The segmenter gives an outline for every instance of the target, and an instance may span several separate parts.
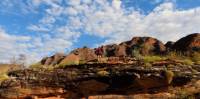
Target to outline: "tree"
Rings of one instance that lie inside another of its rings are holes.
[[[15,56],[14,55],[11,59],[10,57],[10,64],[14,65],[17,64],[17,61]]]
[[[11,69],[10,67],[11,70],[20,69],[24,69],[26,66],[26,55],[23,54],[19,54],[18,57],[14,56],[10,59]]]
[[[21,68],[24,69],[26,64],[26,55],[22,54],[20,54],[18,58],[19,64],[20,66],[21,64]]]

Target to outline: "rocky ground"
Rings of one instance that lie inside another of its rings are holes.
[[[139,66],[136,64],[100,64],[86,64],[69,66],[64,68],[59,68],[52,70],[40,70],[28,69],[15,71],[8,73],[11,79],[4,81],[1,85],[1,89],[0,96],[4,98],[16,98],[16,96],[19,98],[32,97],[32,98],[36,97],[41,98],[47,97],[68,98],[73,98],[75,99],[80,98],[89,97],[89,99],[98,99],[102,97],[105,99],[113,99],[113,97],[117,97],[121,99],[126,98],[132,98],[137,99],[138,97],[145,98],[143,99],[152,97],[157,98],[164,97],[162,98],[185,97],[199,97],[200,87],[200,65],[186,66],[182,65],[178,66],[155,66],[151,67]]]

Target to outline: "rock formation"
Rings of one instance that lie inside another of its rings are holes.
[[[61,53],[58,53],[54,55],[53,56],[44,58],[41,60],[41,64],[44,65],[55,65],[60,63],[60,61],[64,59],[65,55]]]
[[[166,49],[169,51],[171,51],[173,46],[175,42],[169,41],[165,44]]]
[[[154,38],[148,37],[134,37],[132,40],[120,43],[119,45],[109,45],[105,46],[105,50],[108,56],[118,56],[116,57],[123,56],[132,56],[134,54],[133,51],[139,51],[137,52],[143,55],[157,54],[161,54],[165,52],[166,50],[166,49],[163,43],[160,41]]]
[[[200,33],[193,33],[195,34],[191,34],[187,36],[182,38],[176,42],[175,43],[172,48],[177,51],[195,51],[200,52]]]
[[[86,62],[89,61],[97,59],[97,55],[95,54],[94,50],[86,47],[82,48],[79,48],[74,50],[69,54],[74,54],[78,56],[80,60],[82,60]]]

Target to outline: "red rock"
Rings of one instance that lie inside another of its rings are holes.
[[[117,45],[116,44],[114,45],[110,45],[104,46],[105,48],[105,50],[107,54],[107,56],[114,56],[118,57],[123,56],[132,56],[133,52],[133,50],[137,50],[140,54],[144,55],[155,54],[161,54],[165,52],[166,50],[166,48],[162,42],[154,38],[148,37],[134,37],[133,39],[129,41],[123,42],[121,44]]]

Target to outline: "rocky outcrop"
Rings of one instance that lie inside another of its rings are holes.
[[[134,37],[132,40],[120,43],[119,45],[110,45],[104,46],[104,48],[108,56],[118,56],[116,57],[123,56],[131,56],[135,53],[133,52],[136,51],[141,54],[143,55],[156,54],[161,54],[165,52],[166,50],[166,48],[164,44],[160,41],[154,38],[148,37]]]
[[[172,48],[177,51],[195,51],[200,52],[200,33],[193,33],[195,34],[191,34],[187,36],[182,38],[176,42],[175,43]]]
[[[167,51],[171,51],[173,46],[175,42],[169,41],[165,44],[165,46],[167,50]]]
[[[81,58],[76,55],[72,53],[64,57],[64,59],[58,64],[61,66],[68,65],[79,64],[80,59]]]
[[[60,61],[64,59],[65,55],[61,53],[58,53],[54,55],[53,56],[44,58],[41,60],[41,64],[44,65],[55,65],[60,63]]]
[[[95,53],[93,49],[87,48],[79,48],[72,51],[72,52],[67,55],[61,54],[56,54],[50,57],[43,58],[40,62],[42,65],[53,65],[51,66],[66,64],[70,65],[75,64],[79,64],[81,62],[87,62],[92,60],[96,60],[97,59],[97,55]]]
[[[199,33],[195,33],[187,36],[181,39],[174,43],[175,42],[167,42],[165,45],[160,41],[154,38],[150,37],[133,37],[130,41],[126,41],[119,44],[107,45],[100,47],[102,52],[100,56],[113,57],[136,57],[140,55],[158,55],[167,53],[174,50],[177,51],[196,51],[200,52],[200,35]],[[44,58],[41,62],[42,65],[52,65],[54,66],[58,64],[78,64],[83,62],[86,63],[90,61],[95,61],[97,60],[97,56],[96,49],[100,49],[98,48],[94,49],[90,49],[90,48],[85,47],[83,48],[79,48],[74,50],[70,53],[68,55],[58,54],[54,55],[50,57]]]
[[[79,48],[74,50],[69,54],[73,54],[78,56],[80,60],[82,60],[86,62],[89,61],[97,59],[97,55],[95,54],[94,50],[86,47],[84,48]]]

